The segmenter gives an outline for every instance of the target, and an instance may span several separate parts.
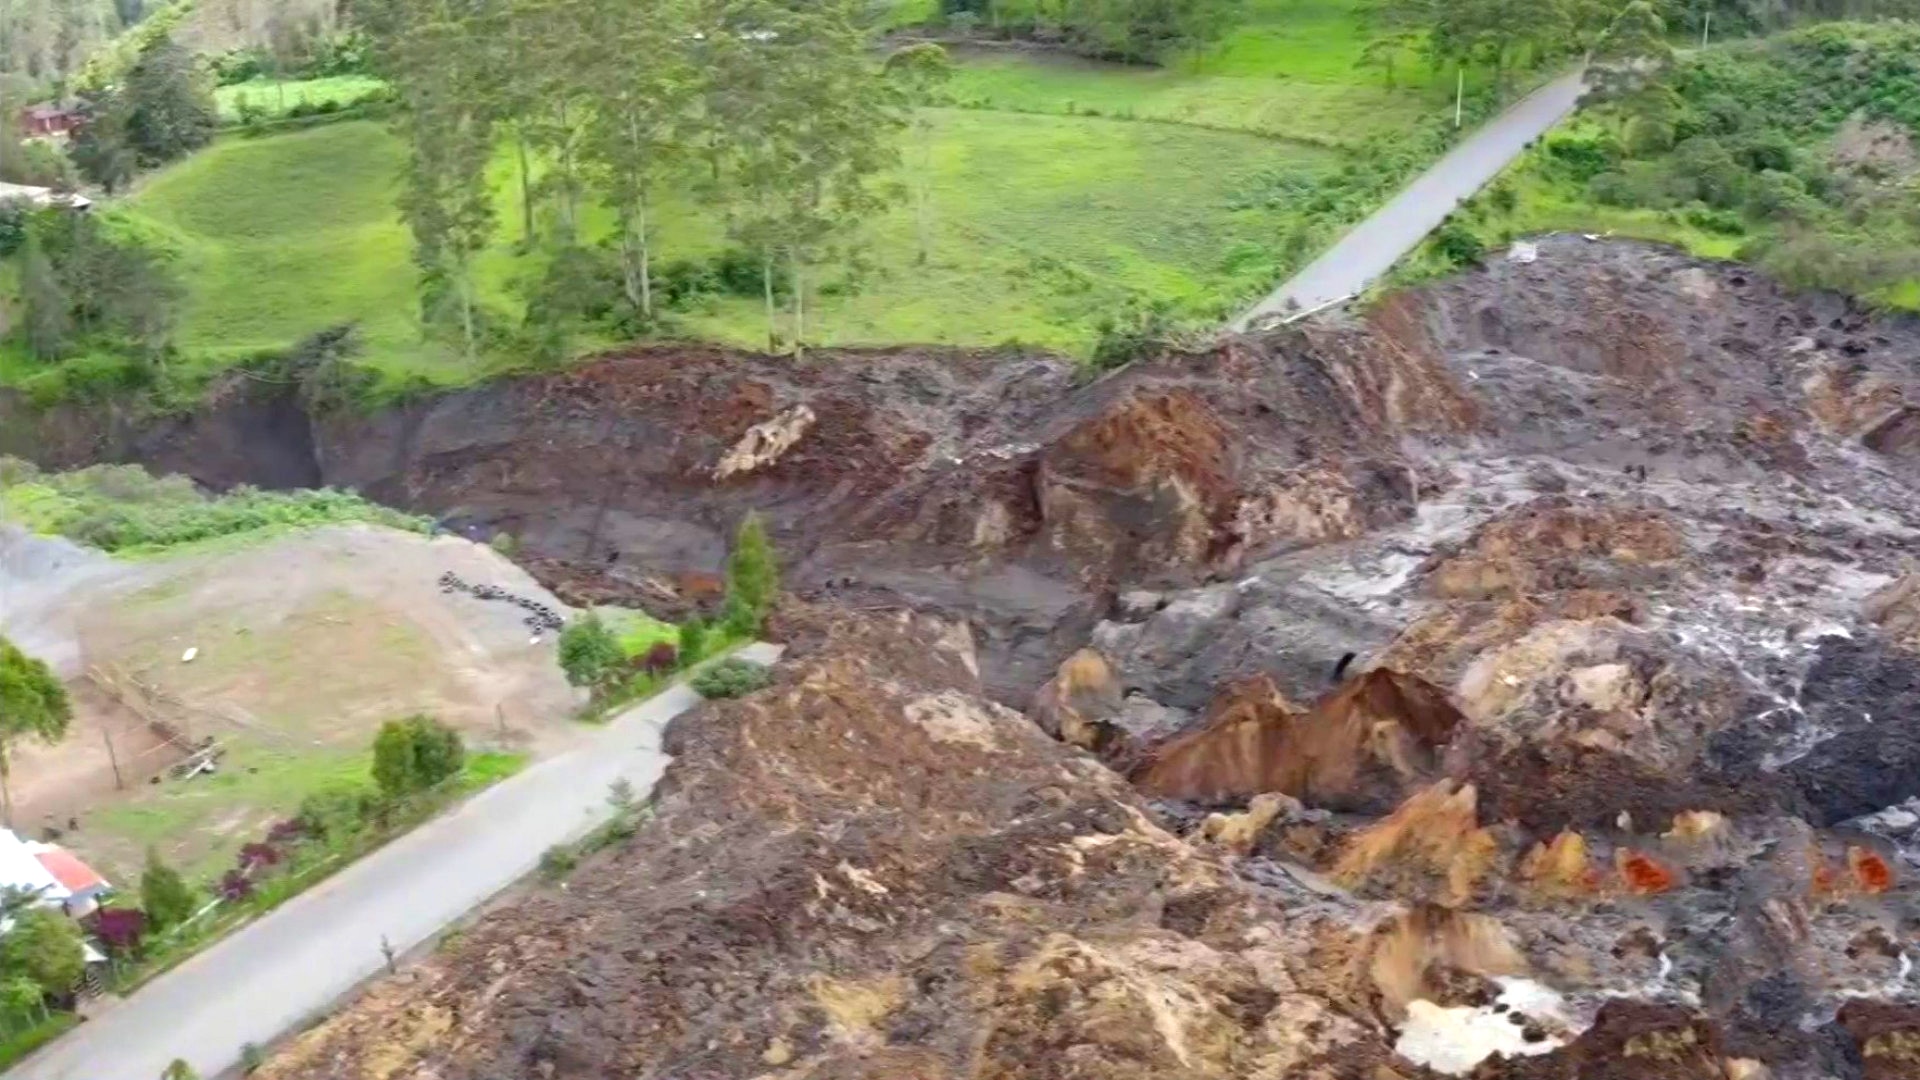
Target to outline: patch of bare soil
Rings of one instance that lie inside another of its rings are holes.
[[[519,608],[441,591],[437,579],[445,571],[552,602],[528,576],[486,548],[451,537],[435,539],[369,527],[330,528],[162,559],[120,562],[14,531],[0,535],[0,629],[53,661],[74,693],[77,721],[69,737],[55,746],[24,745],[14,759],[16,822],[29,831],[59,830],[70,844],[114,867],[137,866],[144,843],[156,842],[186,863],[221,838],[132,827],[126,814],[95,815],[113,809],[148,812],[165,821],[167,799],[208,782],[171,777],[169,769],[210,738],[236,749],[236,766],[261,755],[327,769],[343,755],[365,750],[381,722],[425,712],[466,731],[470,744],[543,753],[571,744],[574,694],[559,673],[551,635],[536,644]],[[253,806],[245,784],[230,811],[241,827],[284,807]]]

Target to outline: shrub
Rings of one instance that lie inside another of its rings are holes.
[[[494,534],[489,541],[489,547],[499,555],[510,558],[519,551],[519,542],[512,533],[502,530]]]
[[[160,1080],[200,1080],[199,1076],[188,1063],[181,1059],[174,1059],[161,1074]]]
[[[1158,301],[1148,304],[1133,303],[1122,315],[1105,317],[1097,327],[1098,335],[1091,358],[1094,369],[1102,371],[1114,370],[1140,359],[1149,358],[1172,348],[1179,332],[1168,303]]]
[[[330,841],[339,841],[357,832],[371,815],[372,795],[358,785],[322,789],[307,796],[300,805],[296,819],[309,834]]]
[[[1485,256],[1485,245],[1473,231],[1456,221],[1448,220],[1433,236],[1429,242],[1436,254],[1454,266],[1467,266],[1479,263]]]
[[[595,613],[590,612],[585,616],[572,622],[562,631],[558,645],[559,662],[570,684],[579,687],[600,687],[624,665],[626,657],[617,637]]]
[[[770,681],[770,673],[763,666],[739,659],[725,659],[698,673],[691,681],[692,688],[704,697],[711,699],[727,699],[740,697],[764,688]]]
[[[458,774],[464,762],[464,745],[458,732],[430,717],[418,715],[406,719],[387,722],[375,738],[372,776],[383,793],[392,799],[432,788]]]
[[[192,892],[178,873],[162,861],[156,849],[149,848],[140,886],[141,904],[154,928],[163,929],[179,925],[192,915],[196,902]]]
[[[23,199],[0,200],[0,259],[16,253],[25,244],[31,207]]]
[[[255,1043],[249,1042],[242,1045],[240,1049],[240,1066],[243,1074],[250,1075],[258,1070],[265,1063],[265,1055],[262,1049]]]
[[[238,869],[228,870],[220,880],[216,888],[217,893],[225,900],[230,903],[242,902],[252,896],[255,890],[253,883],[245,873]]]
[[[560,880],[572,872],[578,865],[578,857],[571,845],[557,844],[550,847],[542,854],[539,864],[539,871],[544,878],[553,881]]]
[[[671,673],[677,668],[679,661],[679,653],[674,645],[666,642],[658,642],[649,649],[642,661],[642,667],[650,675],[657,677]]]
[[[689,665],[699,662],[706,654],[708,631],[708,625],[699,615],[693,615],[681,624],[678,631],[679,654],[683,663]]]
[[[117,955],[128,956],[136,953],[145,934],[149,921],[146,914],[137,908],[101,908],[91,917],[92,931],[95,937],[111,951]]]

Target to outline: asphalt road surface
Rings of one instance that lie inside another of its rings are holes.
[[[171,1060],[184,1059],[201,1075],[214,1076],[238,1064],[244,1043],[266,1044],[328,1010],[384,966],[383,939],[399,954],[412,949],[533,870],[546,848],[581,836],[610,813],[606,800],[610,783],[625,776],[641,797],[650,792],[670,760],[658,750],[665,723],[701,700],[692,690],[677,685],[617,718],[587,746],[538,764],[382,848],[200,954],[5,1073],[7,1080],[157,1080]],[[778,659],[778,648],[755,644],[739,655],[763,663]]]
[[[1534,141],[1574,109],[1584,91],[1583,72],[1574,71],[1540,88],[1473,134],[1288,282],[1232,324],[1233,330],[1244,331],[1266,317],[1305,311],[1359,293],[1384,275],[1447,217],[1461,202],[1475,194]]]

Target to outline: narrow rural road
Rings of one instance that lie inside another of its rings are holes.
[[[1264,318],[1304,311],[1359,293],[1384,274],[1434,230],[1461,203],[1493,179],[1531,143],[1574,109],[1584,91],[1584,71],[1573,71],[1544,86],[1483,126],[1280,288],[1230,325],[1235,331],[1245,331]]]
[[[651,790],[670,760],[660,751],[660,735],[669,720],[699,703],[699,696],[681,684],[619,716],[588,745],[536,765],[379,850],[144,987],[105,1013],[5,1073],[7,1080],[157,1080],[170,1061],[183,1058],[203,1076],[214,1076],[238,1064],[244,1043],[266,1044],[323,1012],[383,968],[382,938],[398,952],[410,950],[531,871],[547,847],[579,837],[609,814],[606,799],[610,783],[625,776],[642,796]],[[761,643],[742,651],[743,658],[771,664],[781,650]]]

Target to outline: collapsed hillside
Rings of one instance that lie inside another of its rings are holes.
[[[1534,264],[1501,264],[1386,301],[1355,324],[1325,324],[1139,365],[1086,386],[1045,357],[902,351],[775,361],[680,347],[449,395],[371,417],[307,413],[296,397],[239,385],[208,414],[155,426],[0,411],[0,447],[67,462],[130,455],[218,482],[337,483],[471,527],[511,529],[552,583],[672,607],[710,593],[727,528],[750,507],[769,517],[798,591],[827,606],[793,625],[803,656],[766,695],[679,722],[680,757],[660,817],[591,884],[520,908],[305,1043],[282,1076],[1146,1076],[1420,1076],[1420,1066],[1482,1076],[1832,1077],[1910,1075],[1920,1016],[1910,1003],[1920,811],[1920,639],[1913,572],[1920,324],[1870,318],[1836,299],[1790,295],[1744,268],[1577,237],[1548,239]],[[845,613],[903,604],[973,623],[981,678],[927,643],[938,630]]]

